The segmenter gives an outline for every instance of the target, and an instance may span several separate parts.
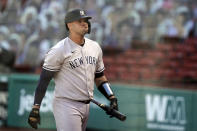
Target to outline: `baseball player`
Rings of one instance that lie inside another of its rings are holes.
[[[37,125],[40,124],[40,120],[39,109],[43,98],[47,89],[48,84],[53,77],[55,85],[53,104],[53,112],[56,124],[57,131],[85,131],[87,123],[89,112],[89,104],[92,98],[93,98],[94,82],[98,88],[101,93],[110,101],[110,108],[118,110],[117,99],[111,89],[108,81],[104,74],[104,66],[102,56],[102,51],[98,43],[83,36],[86,34],[91,32],[91,25],[89,21],[91,17],[86,15],[85,11],[81,9],[75,9],[70,11],[69,11],[65,17],[65,22],[66,28],[69,32],[69,36],[64,39],[60,41],[53,47],[49,50],[45,57],[43,67],[41,72],[39,81],[35,93],[34,104],[31,111],[29,115],[28,122],[32,128],[37,129]]]

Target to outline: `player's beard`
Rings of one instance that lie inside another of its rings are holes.
[[[86,36],[84,35],[88,33],[88,27],[79,27],[78,29],[74,28],[76,29],[72,31],[72,34],[76,34],[82,37]]]
[[[88,33],[88,28],[85,28],[80,31],[80,35],[84,36],[84,35]]]
[[[84,35],[88,33],[88,27],[86,28],[85,26],[83,30],[82,28],[82,34]]]

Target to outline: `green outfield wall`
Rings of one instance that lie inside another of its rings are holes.
[[[105,112],[95,105],[91,103],[90,108],[90,115],[88,123],[88,128],[92,128],[97,129],[100,131],[166,131],[197,131],[197,91],[176,90],[160,88],[155,88],[140,86],[130,85],[112,84],[112,89],[118,98],[119,106],[119,110],[123,113],[127,115],[127,119],[124,123],[114,118],[109,118],[105,113]],[[8,126],[17,127],[29,127],[27,123],[27,119],[33,102],[34,93],[37,83],[39,77],[36,75],[18,74],[14,74],[9,76],[8,87],[9,91],[8,96],[8,115],[7,122]],[[54,118],[52,114],[52,104],[54,85],[53,80],[50,84],[45,97],[44,97],[40,111],[41,111],[41,124],[40,128],[46,128],[55,129],[55,125]],[[107,100],[95,89],[95,99],[105,104],[109,104]]]

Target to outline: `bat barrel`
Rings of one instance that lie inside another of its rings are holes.
[[[111,113],[112,115],[113,116],[114,116],[120,120],[123,121],[127,120],[126,119],[126,115],[123,114],[118,111],[113,109]]]

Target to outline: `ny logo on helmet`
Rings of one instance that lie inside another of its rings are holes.
[[[86,14],[85,13],[82,9],[80,12],[80,16],[81,14],[82,16]]]

